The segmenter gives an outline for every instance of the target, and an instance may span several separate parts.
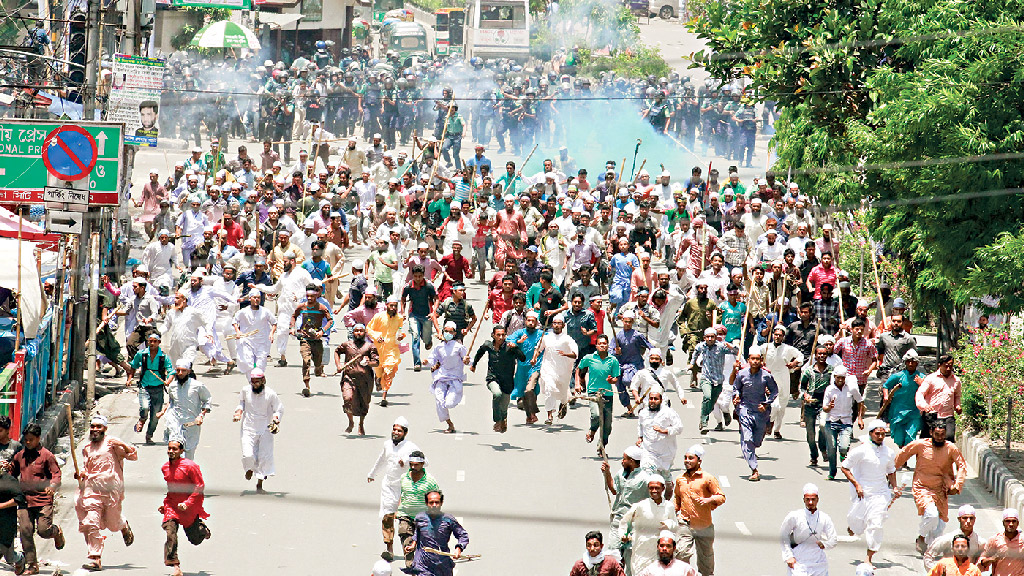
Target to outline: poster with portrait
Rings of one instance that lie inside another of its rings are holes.
[[[123,122],[125,126],[125,143],[142,147],[156,147],[159,133],[159,117],[165,65],[165,60],[117,54],[114,58],[110,94],[108,101],[106,120],[112,122]]]

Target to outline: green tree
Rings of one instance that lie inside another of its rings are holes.
[[[957,311],[974,296],[1021,293],[1020,279],[992,273],[1002,260],[1024,258],[1005,235],[1023,236],[1024,210],[1013,196],[995,195],[962,198],[963,193],[1021,187],[1024,182],[1024,165],[1016,155],[1024,153],[1024,42],[1019,35],[1024,26],[1024,0],[962,2],[955,0],[863,0],[799,3],[788,0],[733,0],[707,3],[707,16],[688,25],[709,43],[710,52],[695,54],[695,61],[720,78],[746,77],[759,98],[778,101],[782,110],[775,139],[780,169],[796,172],[803,188],[813,191],[825,204],[846,205],[868,200],[875,206],[867,214],[873,234],[900,263],[917,311],[935,313],[947,345],[958,336]],[[971,281],[980,276],[990,279],[984,285]],[[1024,297],[1012,301],[1020,310]]]

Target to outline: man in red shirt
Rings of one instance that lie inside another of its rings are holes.
[[[472,274],[469,260],[461,255],[462,247],[461,241],[455,240],[452,247],[452,253],[445,255],[439,262],[444,279],[438,290],[438,301],[442,302],[451,296],[453,284],[462,284],[467,276]]]
[[[833,254],[826,252],[821,255],[819,264],[812,269],[807,278],[807,289],[814,292],[813,299],[821,299],[820,287],[823,283],[827,283],[833,286],[837,286],[837,270],[833,265]]]
[[[497,325],[506,311],[512,309],[513,305],[514,283],[513,284],[514,277],[506,274],[502,279],[501,284],[501,288],[490,291],[488,299],[488,305],[493,312],[493,323]]]
[[[1002,515],[1002,521],[1004,528],[1004,533],[995,535],[986,542],[978,564],[981,569],[991,568],[993,576],[1016,576],[1024,574],[1024,541],[1019,530],[1019,512],[1013,508],[1006,508]]]
[[[203,508],[205,484],[198,464],[182,456],[184,452],[184,440],[172,439],[167,443],[168,462],[162,466],[162,472],[167,485],[167,494],[162,505],[157,510],[164,515],[162,525],[166,534],[166,539],[164,553],[166,566],[173,566],[173,576],[182,576],[177,553],[178,543],[177,531],[179,526],[184,526],[186,537],[194,546],[211,537],[211,532],[202,519],[210,517]]]
[[[56,549],[63,549],[65,541],[61,528],[53,523],[53,501],[54,495],[61,485],[61,471],[53,454],[48,450],[40,445],[41,427],[35,423],[29,423],[22,434],[23,449],[12,455],[9,465],[11,475],[19,479],[21,488],[27,501],[27,507],[18,509],[18,524],[26,565],[26,572],[31,574],[38,573],[38,564],[34,536],[37,531],[40,537],[46,539],[52,538]]]
[[[242,227],[235,221],[230,212],[225,212],[222,222],[214,226],[214,235],[220,237],[219,232],[222,228],[226,233],[226,238],[222,238],[227,244],[241,250],[245,235]]]

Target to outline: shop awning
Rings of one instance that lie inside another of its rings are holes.
[[[260,24],[269,24],[272,29],[282,29],[295,24],[298,21],[304,17],[299,13],[270,13],[261,11],[259,14],[259,20]],[[295,1],[288,4],[287,2],[274,2],[273,4],[282,6],[295,5]],[[261,5],[272,4],[268,2]]]

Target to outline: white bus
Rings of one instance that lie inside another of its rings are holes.
[[[524,61],[528,58],[530,46],[530,23],[529,0],[470,0],[468,5],[469,11],[466,18],[466,57],[495,58],[509,58]]]

